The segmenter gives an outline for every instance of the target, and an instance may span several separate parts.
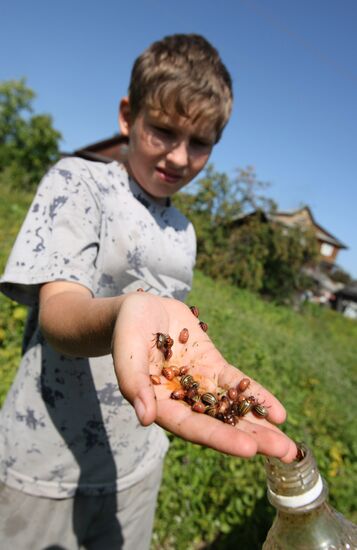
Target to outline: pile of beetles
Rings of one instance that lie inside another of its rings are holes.
[[[238,423],[239,419],[243,417],[249,412],[253,412],[257,417],[264,418],[268,417],[268,408],[258,401],[258,399],[252,395],[245,395],[244,392],[250,387],[250,382],[249,378],[242,378],[236,387],[232,387],[228,389],[220,389],[216,393],[200,391],[200,384],[189,372],[189,366],[180,366],[163,366],[161,373],[168,381],[179,380],[179,388],[172,391],[170,397],[175,400],[180,400],[188,404],[194,412],[206,414],[228,424],[234,426]],[[159,332],[155,334],[154,344],[163,354],[167,362],[172,356],[172,347],[174,342],[170,335]],[[183,344],[187,343],[189,336],[189,332],[187,328],[183,328],[179,334],[178,341]],[[161,384],[160,376],[155,375],[151,375],[151,380],[153,384]],[[199,312],[197,306],[191,306],[190,308],[193,314],[198,318]],[[200,320],[199,324],[202,330],[206,332],[208,328],[207,324]]]

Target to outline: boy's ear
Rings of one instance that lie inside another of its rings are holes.
[[[130,109],[129,98],[125,97],[121,99],[119,107],[119,113],[118,117],[120,133],[125,136],[129,136],[130,126]]]

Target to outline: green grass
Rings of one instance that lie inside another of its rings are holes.
[[[23,193],[10,190],[6,188],[1,188],[0,215],[0,237],[1,241],[0,254],[0,271],[2,272],[10,250],[14,242],[20,226],[24,218],[32,199],[32,194],[28,193]]]
[[[307,304],[300,312],[263,301],[254,295],[223,283],[212,281],[197,271],[188,303],[199,305],[201,318],[208,323],[210,336],[228,360],[267,387],[282,401],[289,414],[283,429],[294,439],[305,442],[312,448],[323,476],[329,484],[331,503],[351,520],[357,522],[355,491],[357,484],[357,424],[355,410],[355,389],[357,380],[357,323],[331,311]],[[171,446],[167,457],[155,524],[153,550],[186,550],[202,548],[229,550],[238,548],[256,550],[260,548],[274,515],[265,495],[265,477],[262,456],[247,461],[226,456],[171,437]],[[0,403],[3,399],[17,369],[25,309],[0,295]],[[0,267],[2,268],[30,200],[29,196],[9,194],[0,204],[0,232],[1,240]]]

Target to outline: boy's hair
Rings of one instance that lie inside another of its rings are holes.
[[[202,36],[194,34],[174,34],[154,43],[139,56],[134,63],[132,70],[129,88],[129,98],[131,113],[134,120],[143,107],[159,109],[170,116],[174,113],[184,117],[189,117],[192,121],[203,120],[213,120],[216,127],[218,141],[231,113],[233,96],[231,76],[221,60],[217,50]]]

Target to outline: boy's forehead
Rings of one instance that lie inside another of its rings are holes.
[[[182,130],[188,131],[192,134],[213,139],[216,137],[216,126],[214,121],[206,117],[202,116],[197,119],[192,118],[189,116],[183,116],[174,111],[166,113],[160,109],[148,108],[147,111],[147,116],[162,124]]]

